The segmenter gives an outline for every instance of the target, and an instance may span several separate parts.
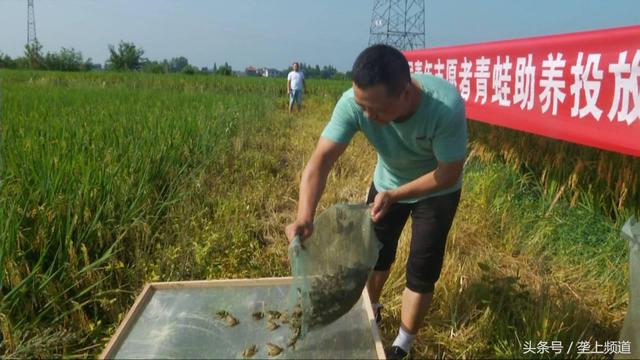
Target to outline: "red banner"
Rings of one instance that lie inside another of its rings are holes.
[[[430,73],[445,79],[457,87],[466,103],[467,117],[471,119],[567,141],[640,157],[640,26],[627,27],[459,46],[410,51],[404,52],[413,73]]]

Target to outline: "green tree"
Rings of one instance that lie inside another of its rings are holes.
[[[198,68],[188,64],[181,69],[181,73],[186,74],[192,75],[197,73],[199,72]]]
[[[44,57],[42,53],[42,46],[37,39],[31,44],[25,44],[25,58],[27,61],[29,68],[34,69],[45,69],[45,61]]]
[[[185,68],[189,66],[189,62],[187,58],[183,56],[179,56],[179,57],[174,58],[173,57],[169,63],[170,71],[173,72],[182,72],[184,68]]]
[[[116,70],[140,70],[143,64],[147,60],[142,57],[144,53],[144,49],[136,47],[136,45],[131,42],[120,41],[117,51],[113,45],[109,45],[110,58],[108,59],[109,68]]]
[[[98,70],[102,70],[102,68],[101,64],[97,63],[93,63],[92,58],[87,58],[83,65],[83,70],[86,71]]]
[[[161,62],[155,61],[146,61],[142,66],[142,71],[146,72],[159,74],[162,73],[168,73],[169,71],[169,64],[167,60],[166,59]]]
[[[217,69],[215,72],[216,75],[231,76],[233,75],[233,72],[232,67],[225,62],[225,64],[219,67],[217,67]]]
[[[5,68],[14,69],[18,66],[17,65],[16,61],[12,59],[9,55],[1,53],[0,51],[0,68]]]
[[[321,78],[326,79],[331,79],[335,77],[338,73],[337,69],[331,65],[327,65],[329,66],[323,66],[323,67],[320,73]]]
[[[62,47],[59,53],[47,53],[44,59],[45,64],[47,69],[51,70],[66,71],[78,71],[87,70],[88,66],[90,63],[90,58],[88,63],[86,63],[83,58],[82,53],[72,48],[69,49]]]

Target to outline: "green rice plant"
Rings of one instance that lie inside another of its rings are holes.
[[[274,87],[265,89],[259,79],[238,82],[219,78],[186,79],[182,77],[160,79],[143,75],[77,74],[2,72],[1,144],[0,211],[2,222],[0,289],[0,313],[5,324],[2,328],[3,339],[14,339],[14,345],[3,349],[4,354],[20,353],[21,344],[29,344],[37,332],[23,332],[25,328],[70,330],[71,336],[58,337],[63,343],[51,348],[50,354],[63,354],[65,348],[78,349],[86,347],[88,333],[96,340],[110,329],[97,324],[106,323],[111,326],[130,304],[131,294],[148,278],[146,261],[159,257],[159,245],[170,240],[170,234],[180,232],[178,221],[203,214],[200,208],[181,209],[185,213],[177,216],[174,209],[194,196],[193,174],[216,170],[229,157],[234,137],[246,123],[263,121],[277,94]]]
[[[294,174],[286,172],[288,160],[298,155],[289,147],[295,120],[285,113],[286,95],[283,79],[104,73],[69,74],[50,72],[2,71],[0,119],[0,236],[0,299],[0,353],[6,356],[96,356],[131,304],[138,290],[148,281],[287,275],[286,247],[282,237],[283,211],[290,209],[291,203],[282,204],[282,199],[293,197]],[[348,84],[325,81],[309,81],[306,104],[336,100]]]
[[[615,218],[623,214],[638,213],[640,206],[640,158],[610,152],[489,125],[474,121],[469,121],[469,128],[471,143],[471,156],[487,161],[499,159],[516,169],[521,169],[523,173],[531,172],[542,184],[545,195],[551,198],[566,198],[573,207],[579,202],[597,208]]]

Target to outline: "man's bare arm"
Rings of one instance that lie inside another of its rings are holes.
[[[464,160],[450,163],[439,162],[436,169],[410,182],[391,191],[392,197],[398,201],[405,199],[419,197],[448,188],[454,185],[462,174]]]
[[[339,144],[321,137],[305,168],[301,177],[297,217],[295,222],[287,226],[285,232],[290,241],[297,233],[304,239],[311,235],[313,230],[312,226],[317,206],[325,187],[328,175],[333,166],[341,154],[345,151],[347,144]]]
[[[374,200],[374,204],[372,208],[372,220],[375,222],[382,218],[386,213],[390,205],[401,200],[420,197],[445,189],[454,185],[462,174],[464,164],[464,160],[448,163],[439,162],[436,169],[410,182],[390,191],[379,193]]]

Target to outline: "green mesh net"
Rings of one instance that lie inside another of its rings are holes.
[[[629,286],[630,290],[629,295],[629,303],[627,313],[624,321],[624,325],[620,335],[620,341],[630,341],[630,354],[617,355],[616,358],[625,358],[636,359],[640,358],[640,224],[634,218],[630,218],[623,227],[621,234],[623,239],[629,242],[629,255],[630,273]]]
[[[293,279],[289,300],[290,306],[294,308],[299,307],[302,311],[302,337],[310,330],[331,324],[349,311],[359,299],[367,281],[369,275],[376,263],[381,245],[375,236],[367,205],[356,205],[338,204],[324,211],[314,220],[314,233],[301,244],[299,238],[294,239],[289,248]]]

